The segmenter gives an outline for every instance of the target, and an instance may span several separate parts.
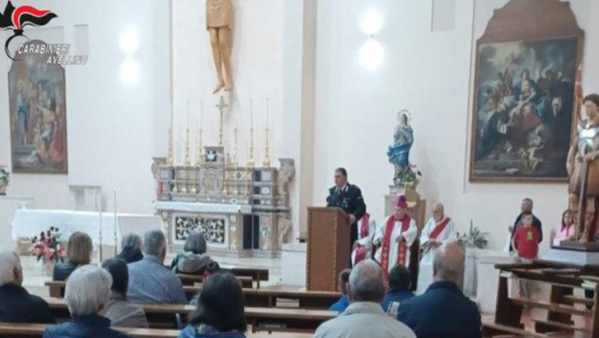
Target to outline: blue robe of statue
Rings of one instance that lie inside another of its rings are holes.
[[[401,127],[398,127],[394,135],[394,144],[389,147],[387,154],[390,162],[397,167],[401,168],[405,168],[409,166],[409,156],[410,150],[414,142],[413,129],[409,126],[405,126]]]

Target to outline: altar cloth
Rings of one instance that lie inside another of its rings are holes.
[[[103,212],[100,222],[100,214],[96,212],[65,210],[23,209],[19,209],[15,211],[13,220],[11,225],[12,229],[12,239],[15,241],[22,238],[32,238],[39,235],[42,231],[46,231],[51,227],[57,227],[60,231],[63,240],[67,240],[70,235],[74,232],[79,231],[87,233],[91,238],[94,244],[115,245],[115,234],[118,243],[125,234],[133,233],[143,236],[144,233],[150,230],[160,230],[162,226],[160,217],[152,215],[138,214],[117,214],[117,222],[115,222],[114,214],[109,212]]]

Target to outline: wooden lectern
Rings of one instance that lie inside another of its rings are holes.
[[[310,207],[308,210],[308,230],[307,253],[307,289],[310,291],[337,291],[337,284],[338,274],[349,265],[350,251],[351,250],[349,241],[350,233],[350,226],[347,214],[342,210],[338,208]]]

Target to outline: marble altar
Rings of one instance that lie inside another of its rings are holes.
[[[154,158],[152,170],[156,183],[156,197],[155,206],[156,214],[162,216],[169,243],[169,252],[181,250],[188,235],[195,230],[205,233],[209,250],[241,257],[256,256],[272,257],[280,255],[281,245],[289,229],[290,213],[288,185],[295,175],[294,161],[290,159],[279,159],[279,167],[269,166],[258,167],[237,165],[226,155],[222,146],[206,146],[194,165],[188,161],[179,165],[166,158]]]

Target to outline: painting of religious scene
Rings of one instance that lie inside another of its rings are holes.
[[[48,55],[27,54],[19,57],[13,62],[8,76],[9,80],[9,95],[12,163],[13,173],[66,174],[68,170],[65,87],[65,74],[64,69],[61,65],[47,63]],[[40,43],[40,41],[31,41],[30,43]]]
[[[470,181],[565,181],[567,177],[566,162],[572,130],[573,113],[575,104],[574,93],[578,51],[577,38],[563,38],[549,40],[483,43],[478,44],[476,74],[472,148],[470,170]]]

